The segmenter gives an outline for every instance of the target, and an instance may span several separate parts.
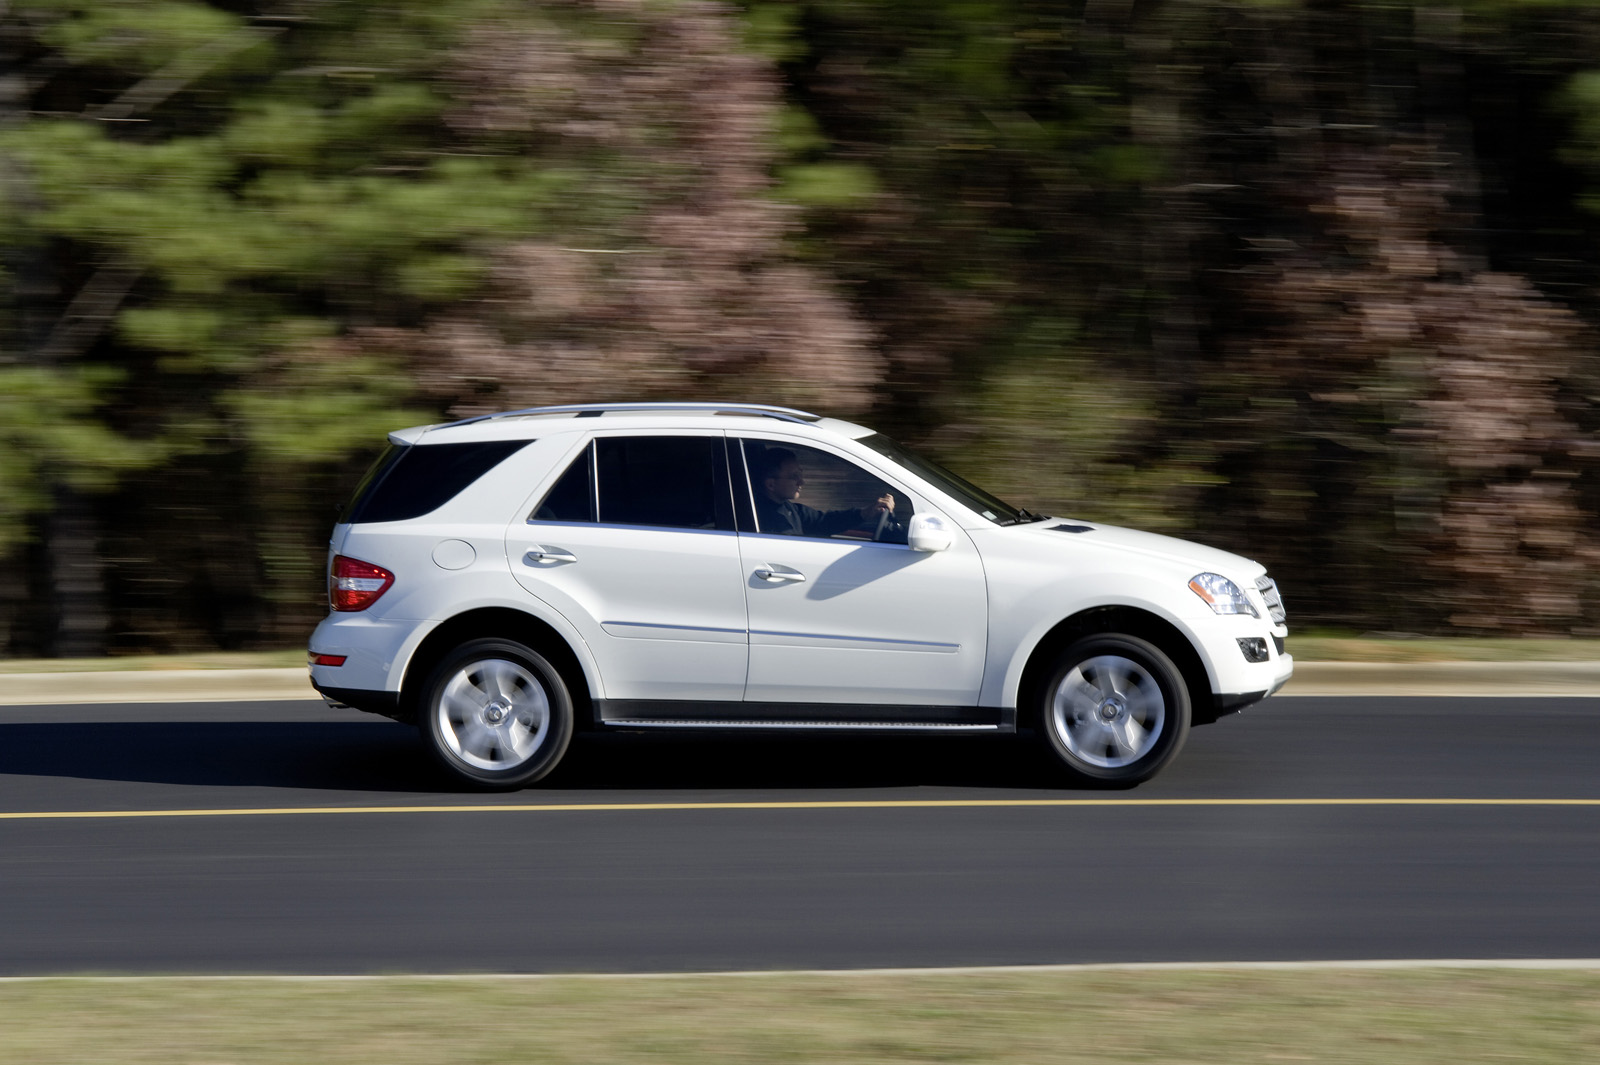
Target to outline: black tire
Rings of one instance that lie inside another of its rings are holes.
[[[1105,787],[1130,787],[1153,777],[1180,752],[1190,728],[1191,702],[1181,674],[1166,654],[1149,642],[1119,633],[1081,637],[1058,656],[1036,701],[1040,730],[1054,755],[1079,782]]]
[[[457,647],[435,668],[424,688],[419,727],[437,761],[460,780],[481,788],[513,789],[537,781],[554,769],[566,751],[573,732],[574,716],[570,692],[559,671],[547,660],[521,643],[503,639],[477,639]]]

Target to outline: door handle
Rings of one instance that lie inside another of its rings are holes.
[[[768,563],[754,571],[754,577],[770,583],[803,582],[807,579],[804,574],[788,567]]]
[[[561,548],[551,548],[538,545],[534,545],[525,553],[524,562],[529,565],[538,565],[544,563],[576,563],[577,557]]]

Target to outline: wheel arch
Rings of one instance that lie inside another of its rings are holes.
[[[566,638],[546,621],[522,611],[504,607],[482,607],[454,616],[434,628],[417,647],[407,665],[401,689],[400,708],[405,720],[415,723],[423,688],[434,669],[451,650],[470,640],[482,638],[499,638],[515,640],[544,656],[560,671],[572,698],[575,725],[581,730],[593,721],[592,696],[588,677],[578,655]]]
[[[1085,609],[1060,621],[1041,638],[1030,653],[1019,680],[1016,703],[1019,729],[1038,728],[1038,697],[1058,654],[1078,639],[1091,635],[1120,634],[1142,639],[1160,649],[1180,671],[1190,699],[1192,725],[1211,723],[1218,716],[1209,673],[1198,649],[1185,633],[1170,621],[1150,611],[1138,607],[1107,605]]]

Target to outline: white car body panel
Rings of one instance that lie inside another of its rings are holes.
[[[998,652],[992,656],[982,699],[985,705],[1015,706],[1022,674],[1034,649],[1060,621],[1084,611],[1102,607],[1126,607],[1146,611],[1173,625],[1198,648],[1214,695],[1277,690],[1292,672],[1292,659],[1282,654],[1258,664],[1247,663],[1237,645],[1239,637],[1285,637],[1287,628],[1272,623],[1253,581],[1266,571],[1258,563],[1228,552],[1164,536],[1074,520],[1053,518],[1031,525],[995,528],[973,534],[982,551],[990,584],[992,641]],[[1218,572],[1248,591],[1261,618],[1240,615],[1219,616],[1186,585],[1189,579],[1203,572]],[[1058,531],[1058,524],[1087,531]]]
[[[337,551],[346,551],[398,574],[394,587],[366,612],[331,612],[316,629],[309,644],[315,653],[349,656],[343,667],[311,667],[313,680],[324,685],[399,693],[408,676],[413,652],[440,623],[470,612],[490,609],[511,610],[531,615],[555,629],[571,647],[591,686],[598,686],[602,676],[582,632],[550,604],[533,599],[510,575],[505,558],[504,529],[490,526],[433,526],[432,535],[411,538],[394,525],[340,526],[334,537]],[[445,571],[432,561],[433,548],[445,540],[470,542],[475,548],[475,563],[458,571]]]
[[[506,550],[512,573],[522,587],[572,620],[592,649],[603,680],[603,697],[613,699],[678,699],[737,700],[743,696],[747,664],[746,607],[742,584],[738,539],[735,533],[602,524],[516,523],[506,533]],[[572,555],[577,561],[529,561],[527,552],[536,546]]]
[[[948,551],[922,554],[902,545],[758,534],[740,536],[744,583],[750,618],[749,679],[744,698],[751,701],[976,706],[983,673],[987,633],[987,594],[981,562],[969,539],[962,535]],[[784,566],[806,576],[804,583],[771,583],[754,575],[757,568]]]

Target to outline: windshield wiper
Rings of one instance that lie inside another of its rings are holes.
[[[1007,526],[1028,523],[1035,523],[1040,521],[1047,520],[1046,516],[1035,514],[1025,508],[1017,508],[1017,517],[1000,524]]]

